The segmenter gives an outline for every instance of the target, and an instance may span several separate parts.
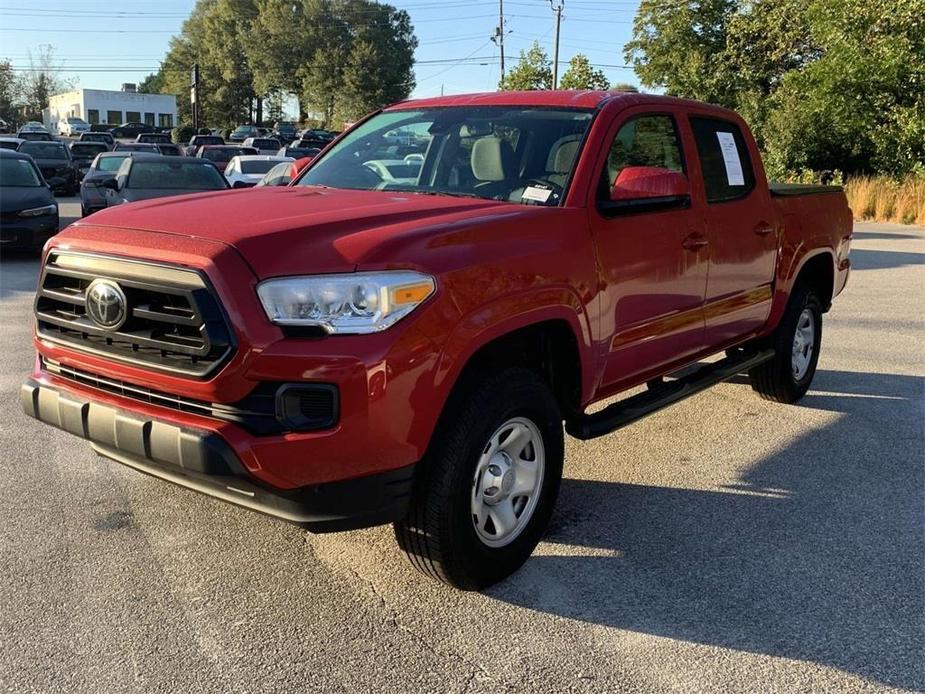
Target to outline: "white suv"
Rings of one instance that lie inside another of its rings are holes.
[[[74,117],[61,118],[58,122],[58,134],[64,136],[78,136],[82,133],[91,131],[91,127],[89,123],[80,118]]]

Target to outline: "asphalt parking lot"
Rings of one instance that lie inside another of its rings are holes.
[[[522,571],[483,594],[457,592],[418,575],[398,552],[389,527],[320,537],[150,478],[97,457],[85,443],[30,420],[20,412],[18,389],[33,363],[30,316],[38,260],[6,254],[0,264],[0,407],[0,689],[7,692],[713,692],[845,692],[925,689],[925,249],[925,229],[859,223],[852,254],[855,272],[825,322],[822,356],[813,389],[798,407],[760,400],[743,380],[727,383],[603,439],[568,443],[564,484],[550,533]],[[75,203],[62,198],[62,216],[78,214]]]

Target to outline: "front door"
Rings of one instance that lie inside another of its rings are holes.
[[[708,260],[708,250],[702,218],[692,206],[691,196],[637,201],[640,205],[610,205],[611,191],[622,171],[629,167],[648,167],[686,174],[681,135],[675,115],[668,113],[640,113],[620,116],[608,136],[611,143],[602,167],[597,200],[590,212],[592,231],[597,251],[601,282],[600,337],[605,365],[601,382],[601,392],[620,390],[665,365],[682,360],[703,348],[703,306]]]
[[[778,231],[774,226],[775,215],[767,186],[757,180],[752,154],[741,127],[735,122],[708,117],[691,116],[690,123],[697,149],[706,202],[704,214],[709,243],[710,264],[704,309],[706,344],[720,348],[741,340],[761,329],[769,316],[778,244]]]

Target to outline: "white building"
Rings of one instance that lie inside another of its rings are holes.
[[[164,127],[174,127],[177,123],[176,95],[137,93],[133,84],[124,84],[122,91],[87,89],[81,89],[51,96],[48,108],[43,111],[45,126],[52,131],[56,131],[59,119],[67,117],[79,117],[91,124],[118,125],[129,122],[135,122]]]

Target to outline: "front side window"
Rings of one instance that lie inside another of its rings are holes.
[[[129,158],[128,154],[121,156],[113,156],[101,157],[97,162],[97,169],[103,171],[116,173],[118,171],[122,163]]]
[[[346,135],[300,178],[297,184],[376,191],[403,191],[417,193],[471,197],[525,204],[557,205],[561,202],[565,185],[577,160],[582,139],[593,117],[593,112],[587,109],[459,106],[427,109],[386,111],[375,116]]]
[[[745,141],[740,129],[736,124],[716,119],[692,117],[690,121],[694,136],[703,175],[705,190],[708,203],[726,202],[746,197],[755,188],[755,176]]]
[[[602,176],[601,197],[606,199],[614,185],[628,167],[646,167],[683,173],[683,162],[679,137],[672,117],[665,115],[650,115],[633,118],[620,128],[609,149],[604,171]]]

